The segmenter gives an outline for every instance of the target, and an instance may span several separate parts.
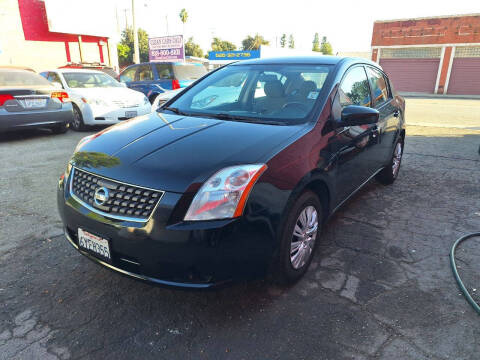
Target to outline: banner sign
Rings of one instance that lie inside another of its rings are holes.
[[[209,60],[242,60],[258,58],[260,57],[260,50],[246,50],[242,51],[210,51],[209,54]]]
[[[185,61],[184,50],[183,35],[175,35],[173,36],[168,36],[152,38],[148,38],[149,50],[149,60],[152,61]]]

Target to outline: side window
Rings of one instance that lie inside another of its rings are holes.
[[[57,74],[53,72],[49,72],[48,75],[47,80],[51,82],[57,82],[61,84],[61,81],[58,75],[59,74]]]
[[[128,69],[121,73],[120,77],[120,81],[123,82],[129,82],[134,81],[135,77],[135,74],[137,67],[135,66]]]
[[[148,81],[153,80],[153,75],[152,70],[150,65],[143,65],[138,67],[136,78],[137,81]]]
[[[342,82],[338,91],[340,103],[342,107],[350,105],[359,105],[369,107],[371,104],[371,99],[370,90],[366,74],[363,66],[358,66],[348,71]]]
[[[382,73],[373,68],[367,67],[367,71],[369,80],[373,95],[375,107],[378,107],[388,101],[389,97],[388,89],[386,81]]]
[[[170,64],[155,64],[158,75],[158,78],[162,80],[169,79],[173,79],[173,72],[172,72]]]

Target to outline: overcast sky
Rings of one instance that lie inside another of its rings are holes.
[[[241,46],[241,40],[248,35],[258,33],[264,36],[274,47],[282,33],[293,34],[297,48],[311,50],[314,33],[318,32],[320,36],[327,36],[335,51],[369,51],[374,20],[378,20],[472,13],[480,13],[480,0],[456,0],[452,1],[432,0],[362,1],[342,0],[325,1],[295,0],[284,1],[240,0],[233,1],[223,0],[136,0],[137,26],[146,29],[150,37],[167,35],[167,21],[169,35],[182,34],[183,27],[178,14],[183,7],[190,14],[184,30],[186,37],[193,36],[195,41],[199,43],[204,51],[208,50],[213,36],[234,42],[237,46]],[[117,4],[120,28],[124,27],[126,16],[131,25],[131,0],[118,0]],[[123,9],[127,9],[127,17]]]

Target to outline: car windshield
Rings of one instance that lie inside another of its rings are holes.
[[[200,64],[188,64],[176,65],[176,63],[173,67],[176,79],[181,80],[196,80],[204,76],[207,72],[204,66]]]
[[[14,70],[0,70],[0,86],[4,87],[7,86],[52,86],[49,82],[41,76],[32,72],[28,71]]]
[[[115,87],[119,87],[123,86],[117,81],[110,76],[102,73],[86,72],[73,72],[69,73],[63,73],[64,78],[69,88],[93,88],[100,87],[104,88]]]
[[[322,88],[330,69],[329,65],[302,65],[298,64],[270,65],[247,65],[239,64],[226,67],[215,72],[190,89],[163,110],[195,116],[209,116],[230,120],[284,124],[306,120],[320,96]]]

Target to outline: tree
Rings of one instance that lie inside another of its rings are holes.
[[[242,49],[245,50],[257,50],[259,49],[261,45],[269,45],[269,41],[265,40],[261,35],[257,34],[253,37],[249,35],[249,36],[242,41]]]
[[[324,55],[331,55],[333,54],[333,50],[331,44],[327,41],[327,37],[325,35],[322,39],[320,50]]]
[[[133,63],[133,50],[134,44],[133,29],[129,27],[124,29],[121,36],[121,40],[117,47],[118,54],[119,58],[119,62],[121,66],[128,65]],[[146,62],[149,60],[149,56],[148,35],[146,31],[140,28],[138,30],[138,36],[140,56],[140,62]]]
[[[212,51],[229,51],[236,50],[236,45],[231,42],[223,40],[217,37],[215,37],[212,42],[211,45]]]
[[[179,15],[180,19],[183,24],[183,33],[185,36],[185,23],[187,22],[188,18],[188,14],[185,8],[184,8],[180,11]]]
[[[287,40],[286,38],[286,34],[285,33],[283,34],[282,35],[280,39],[280,44],[281,48],[285,48]]]
[[[186,43],[185,44],[185,55],[187,56],[202,57],[204,56],[203,51],[200,46],[193,41],[193,37],[190,37]]]
[[[295,44],[293,34],[290,34],[289,39],[289,43],[288,47],[292,49],[293,49],[295,48]]]
[[[319,36],[318,33],[315,33],[313,43],[312,51],[317,52],[321,52]]]

